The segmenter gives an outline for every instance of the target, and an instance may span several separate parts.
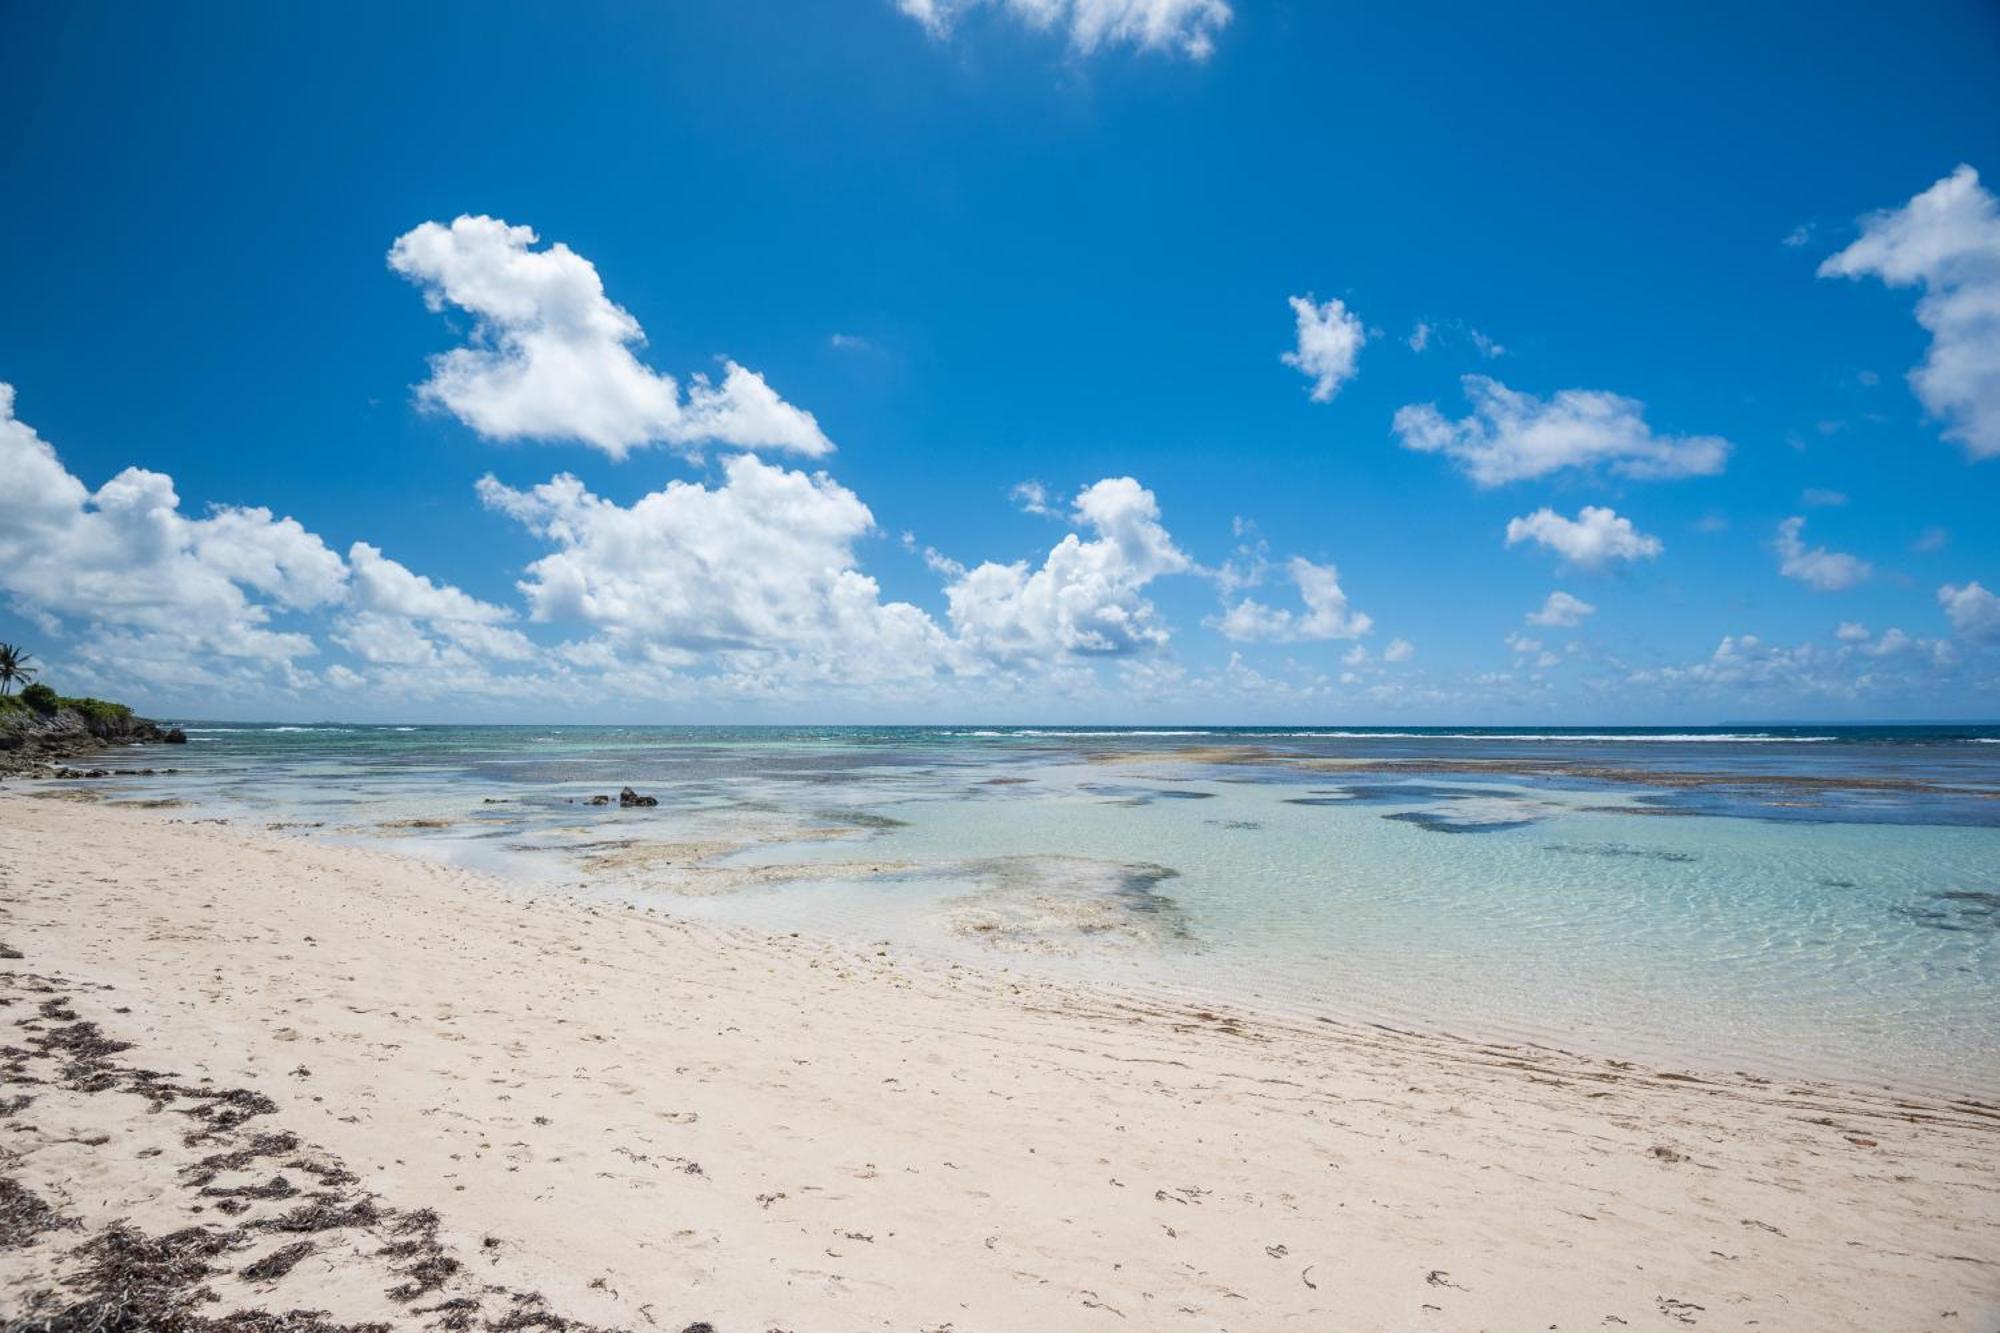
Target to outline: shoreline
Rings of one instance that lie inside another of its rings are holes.
[[[2000,1119],[2000,1079],[1991,1087],[1950,1084],[1912,1074],[1827,1068],[1776,1058],[1770,1050],[1724,1052],[1623,1030],[1596,1041],[1579,1041],[1548,1026],[1366,1003],[1344,996],[1337,1013],[1328,1002],[1230,990],[1132,972],[1120,977],[1087,976],[1086,970],[1128,960],[1004,950],[944,949],[914,939],[875,941],[896,953],[898,964],[966,986],[975,978],[996,989],[1042,988],[1092,1006],[1131,1004],[1145,1009],[1223,1012],[1273,1031],[1390,1035],[1452,1052],[1500,1051],[1578,1066],[1619,1069],[1712,1086],[1786,1084],[1802,1095],[1959,1108]],[[699,915],[692,908],[748,890],[855,869],[897,869],[882,858],[738,864],[730,858],[763,846],[797,846],[796,836],[701,842],[651,841],[614,831],[597,845],[669,855],[685,876],[717,876],[723,886],[699,889],[607,878],[606,867],[586,862],[584,869],[600,876],[587,889],[567,871],[539,876],[525,873],[525,861],[462,857],[459,844],[384,834],[433,831],[457,821],[413,817],[375,825],[268,822],[179,799],[122,798],[105,789],[56,788],[40,792],[0,786],[0,812],[10,798],[148,816],[174,827],[211,826],[255,839],[340,849],[460,875],[521,906],[557,904],[586,912],[637,909],[741,948],[808,940],[832,954],[860,962],[878,951],[853,935]]]
[[[2000,1112],[1972,1102],[1651,1070],[1536,1048],[1170,1003],[1134,990],[1040,980],[595,904],[381,851],[11,795],[0,798],[0,939],[25,957],[0,969],[117,987],[116,1006],[84,993],[71,1002],[147,1066],[256,1090],[396,1209],[438,1211],[443,1237],[512,1290],[542,1292],[569,1318],[636,1328],[634,1293],[644,1290],[661,1327],[1111,1327],[1113,1310],[1155,1327],[1251,1327],[1338,1313],[1347,1327],[1597,1326],[1614,1318],[1652,1326],[1964,1328],[2000,1285]],[[117,1151],[118,1132],[88,1169],[102,1201],[83,1206],[61,1176],[35,1186],[81,1224],[0,1256],[8,1304],[65,1267],[56,1257],[125,1208],[172,1216],[183,1192]],[[410,1317],[323,1255],[272,1286],[273,1299],[308,1293],[342,1319]],[[702,1164],[701,1174],[662,1170],[663,1154]]]
[[[1726,1046],[1695,1025],[1601,1019],[1570,1026],[1514,1010],[1478,1008],[1412,985],[1349,987],[1337,999],[1316,988],[1244,984],[1211,970],[1171,975],[1162,956],[1122,955],[1087,941],[1076,949],[1034,940],[997,946],[967,924],[983,918],[979,904],[960,903],[954,920],[929,938],[892,926],[891,944],[906,960],[961,967],[1168,1006],[1225,1009],[1273,1023],[1380,1029],[1477,1045],[1519,1048],[1566,1059],[1629,1063],[1725,1082],[1746,1070],[1768,1080],[1810,1084],[1860,1096],[1889,1095],[2000,1107],[2000,1066],[1981,1080],[1977,1061],[1961,1064],[1956,1075],[1913,1064],[1839,1056],[1797,1041],[1767,1010],[1764,1028],[1754,1034],[1733,1028]],[[791,858],[805,845],[837,842],[869,825],[819,811],[814,817],[836,825],[778,833],[745,830],[651,837],[642,828],[577,826],[591,835],[586,844],[508,844],[504,855],[488,855],[483,844],[425,837],[473,822],[472,814],[437,814],[372,823],[266,822],[239,808],[117,798],[106,793],[105,804],[126,809],[178,809],[183,819],[226,818],[251,831],[277,831],[334,845],[386,851],[495,878],[514,893],[556,893],[595,906],[655,905],[681,918],[746,929],[752,937],[806,933],[838,947],[857,947],[865,931],[784,912],[775,914],[704,910],[773,886],[871,875],[924,874],[927,864],[867,853],[864,842],[846,859],[744,859],[741,854],[782,847]],[[576,852],[596,848],[578,867],[533,858]],[[1061,853],[1036,853],[1036,861],[1062,860]],[[1126,870],[1145,872],[1157,868],[1126,862]],[[622,874],[639,868],[651,873],[635,879]]]

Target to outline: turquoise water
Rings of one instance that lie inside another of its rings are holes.
[[[1992,1097],[2000,1083],[2000,728],[1766,728],[1665,731],[895,728],[758,729],[270,727],[196,723],[176,774],[93,783],[113,796],[180,798],[203,814],[400,847],[544,884],[717,921],[816,932],[1010,968],[1164,988],[1262,1007],[1724,1069],[1857,1080]],[[630,810],[582,803],[630,784],[660,805]]]

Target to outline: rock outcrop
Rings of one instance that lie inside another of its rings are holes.
[[[125,709],[103,706],[80,708],[66,704],[47,714],[21,705],[0,710],[0,776],[42,773],[55,767],[56,761],[117,745],[147,743],[186,743],[186,735],[178,728],[166,729]]]

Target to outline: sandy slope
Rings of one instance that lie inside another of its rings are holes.
[[[0,939],[23,955],[0,970],[69,990],[76,1014],[135,1046],[121,1058],[215,1087],[256,1089],[276,1103],[268,1118],[349,1168],[389,1208],[439,1212],[439,1239],[484,1282],[543,1294],[553,1311],[607,1326],[734,1330],[1531,1329],[1993,1330],[2000,1313],[2000,1114],[1981,1108],[1752,1080],[1664,1075],[1530,1050],[1175,1008],[1136,996],[1076,990],[542,898],[431,864],[148,814],[0,796]],[[121,1215],[156,1229],[210,1219],[177,1172],[191,1153],[137,1094],[50,1090],[0,1128],[0,1168],[81,1224],[0,1253],[0,1308],[20,1313],[32,1292],[75,1270],[74,1246]],[[277,1282],[219,1281],[213,1315],[245,1303],[421,1324],[365,1267],[367,1245],[326,1245]],[[62,1118],[87,1115],[109,1141],[82,1145]]]

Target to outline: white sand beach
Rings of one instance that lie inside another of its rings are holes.
[[[1528,1048],[1189,1007],[1095,989],[570,901],[420,860],[145,811],[0,796],[0,936],[8,1050],[0,1173],[16,1182],[0,1247],[0,1310],[32,1327],[92,1298],[93,1240],[124,1219],[126,1242],[212,1225],[203,1272],[162,1296],[211,1321],[242,1311],[325,1311],[318,1325],[765,1330],[1529,1329],[1990,1330],[2000,1315],[2000,1111],[1978,1105],[1701,1070],[1652,1070]],[[269,1252],[300,1245],[282,1276],[239,1274]],[[92,1055],[79,1023],[130,1049]]]

